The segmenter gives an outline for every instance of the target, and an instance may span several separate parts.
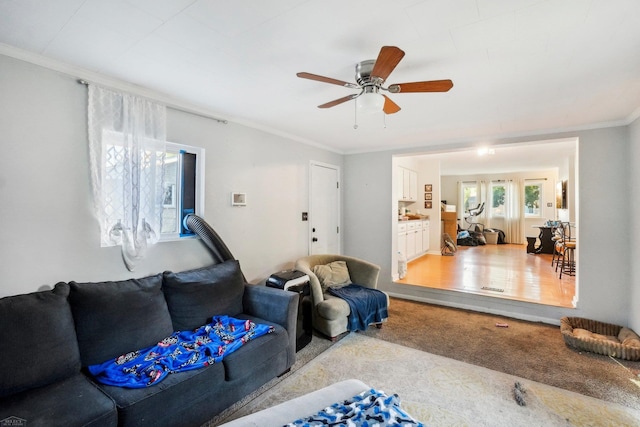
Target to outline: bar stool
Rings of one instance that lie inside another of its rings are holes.
[[[560,271],[559,278],[562,278],[562,274],[564,273],[570,276],[574,276],[576,271],[575,258],[576,240],[565,242],[562,254],[561,265]]]
[[[560,225],[554,232],[554,234],[551,240],[552,240],[554,248],[552,256],[551,266],[556,265],[556,272],[557,270],[557,264],[559,263],[562,253],[562,244],[564,236],[564,227]]]
[[[555,271],[558,272],[558,268],[561,262],[562,255],[565,242],[572,240],[571,233],[571,224],[568,222],[561,222],[559,226],[555,230],[552,239],[553,245],[554,247],[551,264],[552,267],[556,265]]]
[[[556,273],[560,268],[559,278],[562,278],[563,273],[574,277],[576,269],[575,260],[576,238],[571,235],[571,225],[568,221],[561,224],[561,239],[556,244],[556,250],[558,253],[558,257],[556,260]]]

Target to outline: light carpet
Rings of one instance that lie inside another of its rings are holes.
[[[430,426],[640,426],[640,411],[630,408],[521,378],[358,334],[351,333],[285,379],[242,407],[225,421],[255,412],[348,378],[356,378],[379,390],[399,395],[404,409],[415,418]],[[515,401],[514,388],[516,382],[520,383],[525,406],[521,406]]]

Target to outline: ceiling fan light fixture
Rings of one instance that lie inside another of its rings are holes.
[[[356,98],[356,103],[358,111],[364,114],[369,114],[383,111],[385,100],[384,96],[376,92],[366,92]]]

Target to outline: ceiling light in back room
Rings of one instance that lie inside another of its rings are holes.
[[[495,149],[484,147],[477,149],[477,154],[478,156],[493,155],[495,154]]]

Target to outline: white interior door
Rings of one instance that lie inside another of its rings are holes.
[[[309,254],[341,254],[340,241],[340,191],[339,168],[336,166],[312,162],[310,168],[310,239]]]

